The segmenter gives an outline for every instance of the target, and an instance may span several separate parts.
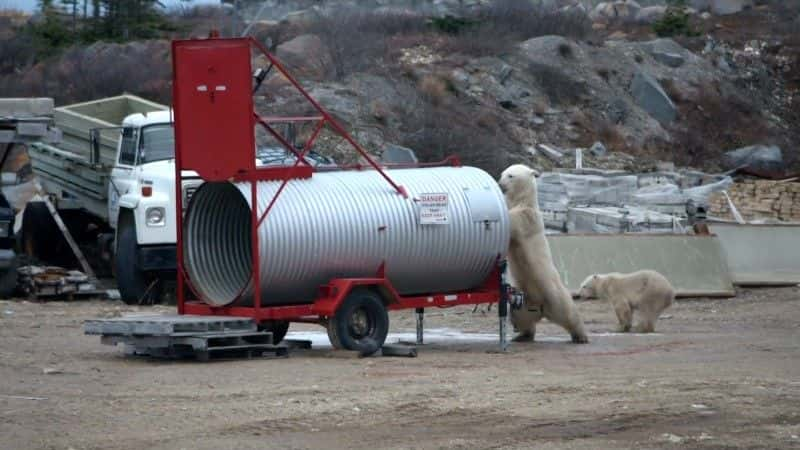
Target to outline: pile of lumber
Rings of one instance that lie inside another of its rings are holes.
[[[776,219],[781,221],[800,222],[800,182],[794,181],[746,180],[736,183],[729,188],[728,193],[734,205],[741,215],[747,220],[760,219]],[[725,218],[732,218],[732,214],[727,201],[722,193],[714,193],[710,199],[710,215]]]

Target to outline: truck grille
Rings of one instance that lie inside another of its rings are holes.
[[[199,187],[201,183],[193,183],[191,184],[185,184],[183,187],[182,206],[184,210],[188,207],[189,202],[190,202],[192,197]]]

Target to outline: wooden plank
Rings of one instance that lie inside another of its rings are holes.
[[[37,180],[36,184],[37,190],[42,198],[50,213],[68,244],[79,262],[85,274],[91,279],[96,279],[96,275],[91,267],[69,231],[60,216],[58,212],[49,199],[47,195],[46,196]]]

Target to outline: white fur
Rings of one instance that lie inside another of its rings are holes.
[[[537,171],[523,165],[513,165],[502,173],[499,183],[505,194],[510,217],[511,231],[511,239],[508,257],[508,266],[512,285],[522,290],[526,298],[525,306],[518,310],[512,310],[511,321],[520,334],[514,339],[520,341],[534,339],[536,323],[544,317],[566,329],[571,335],[573,342],[584,343],[588,341],[582,321],[569,292],[564,285],[553,263],[549,245],[546,239],[544,225],[538,206],[536,179]]]
[[[643,270],[627,274],[614,273],[604,274],[598,274],[587,277],[581,285],[580,296],[584,298],[599,298],[608,301],[614,309],[619,322],[619,331],[626,332],[633,331],[643,333],[655,332],[655,324],[661,313],[673,303],[675,294],[673,288],[667,279],[659,273],[651,270]],[[636,326],[633,325],[634,313],[638,316]]]

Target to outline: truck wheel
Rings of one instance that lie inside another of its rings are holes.
[[[10,267],[1,273],[0,274],[0,299],[8,299],[12,297],[16,290],[18,279],[18,260],[15,258]]]
[[[387,311],[379,295],[369,289],[356,289],[350,293],[337,310],[329,323],[329,337],[331,337],[331,326],[333,330],[332,343],[335,347],[359,352],[363,355],[370,355],[382,347],[388,334],[389,320]]]
[[[272,332],[273,345],[279,344],[285,337],[288,331],[291,322],[285,321],[277,321],[268,321],[263,323],[259,325],[259,330],[263,331]]]
[[[135,223],[128,219],[121,222],[117,237],[117,248],[115,262],[115,270],[118,287],[122,300],[127,304],[153,304],[159,301],[161,294],[162,284],[156,276],[143,271],[138,268],[137,253],[137,244]]]

